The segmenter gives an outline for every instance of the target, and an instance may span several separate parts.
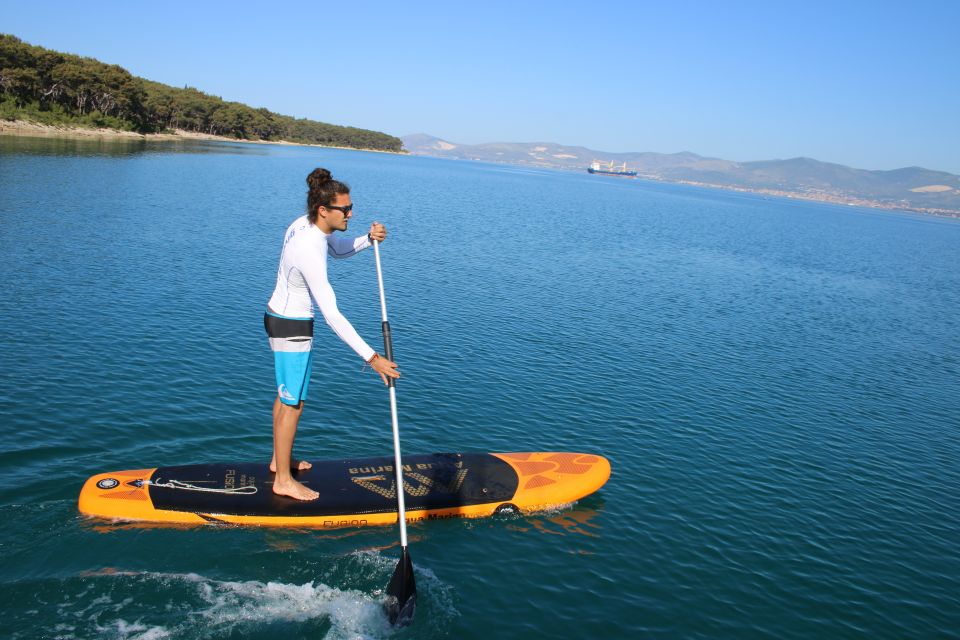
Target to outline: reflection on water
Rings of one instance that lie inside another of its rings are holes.
[[[601,525],[591,522],[603,512],[603,500],[597,496],[588,503],[593,506],[584,506],[578,505],[549,513],[523,517],[516,522],[507,526],[510,530],[525,532],[533,530],[543,534],[564,536],[570,534],[581,535],[589,537],[599,537],[599,532]]]
[[[94,156],[120,157],[147,154],[169,154],[173,153],[235,155],[266,155],[270,153],[261,145],[240,142],[234,143],[219,141],[190,139],[178,140],[152,139],[141,137],[117,137],[50,135],[27,136],[18,135],[0,135],[0,155],[89,157]]]

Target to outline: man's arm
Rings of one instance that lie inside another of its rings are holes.
[[[348,239],[332,234],[327,237],[330,255],[336,258],[345,258],[354,255],[358,252],[371,246],[373,240],[381,242],[385,240],[387,234],[385,226],[378,222],[373,222],[367,235],[352,239]]]
[[[307,268],[300,267],[314,300],[327,323],[338,337],[367,362],[377,353],[367,344],[338,309],[335,294],[327,279],[326,266],[322,260],[313,260]]]
[[[371,246],[369,235],[360,236],[355,238],[346,238],[332,234],[326,237],[329,248],[329,255],[335,258],[347,258]]]

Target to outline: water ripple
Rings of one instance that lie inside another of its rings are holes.
[[[222,528],[153,529],[103,525],[76,516],[76,494],[87,475],[102,470],[222,460],[267,460],[271,449],[272,359],[261,331],[262,308],[272,288],[281,231],[302,208],[302,176],[315,166],[329,166],[353,185],[356,230],[379,218],[392,229],[382,254],[396,353],[404,375],[397,388],[404,451],[585,450],[609,456],[614,473],[602,492],[555,513],[411,526],[411,537],[426,613],[404,637],[902,638],[955,636],[960,624],[960,556],[958,552],[960,464],[960,277],[953,267],[960,243],[960,225],[946,221],[588,176],[334,150],[221,146],[97,149],[0,139],[0,262],[4,269],[0,310],[8,336],[0,355],[0,413],[4,420],[0,519],[4,520],[1,635],[34,638],[39,628],[62,637],[265,637],[271,636],[386,637],[375,611],[396,550],[393,527],[338,533]],[[297,453],[314,459],[389,454],[392,445],[386,391],[352,354],[319,322],[311,394],[297,437]],[[341,308],[371,344],[379,344],[378,299],[370,254],[329,265]],[[41,224],[57,210],[58,232]]]

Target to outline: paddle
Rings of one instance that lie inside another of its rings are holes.
[[[390,624],[398,626],[405,626],[411,622],[414,614],[416,602],[416,589],[412,561],[408,551],[403,484],[403,471],[401,459],[396,400],[395,379],[388,378],[393,435],[396,488],[401,547],[401,556],[387,588],[387,597],[385,608]],[[391,331],[387,315],[378,241],[373,240],[382,314],[382,329],[384,340],[385,355],[388,360],[393,360]]]

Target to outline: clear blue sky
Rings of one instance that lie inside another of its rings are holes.
[[[191,85],[214,95],[290,115],[400,134],[424,132],[455,142],[546,141],[612,151],[692,152],[739,161],[805,156],[867,169],[889,169],[914,165],[960,173],[960,0],[899,1],[631,2],[606,3],[513,1],[509,2],[213,2],[58,2],[40,0],[5,4],[0,29],[33,44],[118,64],[140,76],[176,86]]]

